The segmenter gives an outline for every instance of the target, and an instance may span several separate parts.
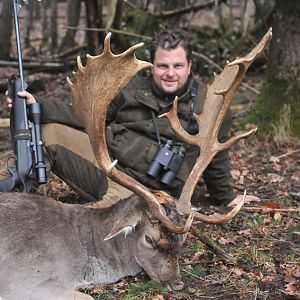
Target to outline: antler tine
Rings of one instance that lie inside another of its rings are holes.
[[[198,212],[195,212],[194,215],[194,219],[204,222],[212,224],[222,224],[227,222],[231,220],[240,210],[244,204],[245,199],[246,195],[246,189],[245,191],[242,200],[230,211],[227,214],[223,215],[205,215]]]
[[[203,172],[217,153],[223,150],[227,149],[240,139],[247,137],[256,132],[256,128],[250,131],[233,137],[224,143],[219,143],[218,138],[218,133],[225,115],[233,96],[237,89],[245,73],[255,59],[263,50],[266,46],[272,35],[272,29],[271,27],[258,44],[246,57],[238,58],[232,62],[226,64],[223,70],[219,75],[215,75],[213,83],[208,86],[206,97],[202,114],[198,115],[194,114],[196,120],[200,129],[198,134],[192,136],[182,128],[178,119],[177,112],[177,99],[175,99],[172,110],[162,115],[168,118],[173,129],[180,138],[180,139],[189,144],[198,146],[200,150],[200,154],[184,186],[179,200],[177,203],[177,209],[183,215],[188,214],[191,210],[190,200],[196,185]],[[195,219],[205,219],[202,214],[195,214]],[[206,221],[212,223],[211,219]],[[233,216],[235,212],[230,212]]]
[[[128,82],[133,77],[141,70],[145,68],[152,67],[150,63],[136,59],[135,54],[135,50],[143,45],[142,43],[133,46],[123,53],[115,56],[110,49],[110,41],[111,33],[106,36],[104,43],[104,49],[102,54],[98,56],[93,56],[87,55],[87,62],[85,67],[78,58],[78,71],[74,73],[74,83],[67,77],[67,81],[72,93],[73,110],[87,131],[92,145],[95,156],[101,169],[113,180],[137,194],[145,202],[152,217],[158,220],[167,228],[171,231],[177,233],[183,233],[188,231],[191,223],[192,214],[184,227],[175,225],[165,214],[163,208],[156,199],[155,195],[137,181],[115,168],[110,159],[105,138],[105,124],[106,116],[109,105],[118,93]]]

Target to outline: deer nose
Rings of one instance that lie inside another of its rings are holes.
[[[184,288],[184,284],[183,281],[182,281],[178,279],[178,280],[173,281],[170,285],[170,287],[171,287],[173,291],[179,291],[183,289]]]

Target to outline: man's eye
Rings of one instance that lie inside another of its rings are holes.
[[[161,69],[166,69],[168,67],[164,65],[159,65],[158,68]]]

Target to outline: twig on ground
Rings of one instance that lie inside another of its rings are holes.
[[[278,156],[271,156],[269,160],[271,161],[269,162],[279,162],[281,158],[285,158],[285,157],[289,156],[298,152],[300,152],[300,149],[296,149],[296,150],[287,151],[286,153]]]
[[[274,208],[262,207],[258,207],[244,206],[246,207],[242,207],[241,211],[254,212],[270,213],[279,212],[285,213],[292,212],[300,212],[300,208]]]
[[[214,241],[203,232],[202,232],[194,225],[192,225],[191,228],[191,232],[204,244],[212,251],[216,254],[220,256],[228,263],[234,264],[234,266],[237,262],[236,259],[229,254],[227,253]]]

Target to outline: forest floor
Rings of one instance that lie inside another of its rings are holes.
[[[272,143],[258,140],[255,136],[246,140],[242,140],[231,149],[231,165],[235,188],[240,194],[247,188],[247,193],[258,196],[261,200],[243,208],[237,216],[228,224],[220,225],[198,224],[199,229],[220,246],[236,262],[229,262],[202,243],[193,235],[189,234],[182,252],[181,261],[181,271],[185,287],[182,291],[170,293],[142,274],[133,278],[126,278],[115,284],[108,286],[95,285],[84,290],[96,299],[152,299],[156,300],[169,299],[254,299],[300,299],[300,141],[292,141],[284,146],[279,147]],[[65,83],[66,74],[34,74],[33,79],[43,78],[43,89],[34,93],[38,97],[60,100],[69,99],[69,92]],[[76,203],[80,197],[58,178],[53,177],[40,191],[60,201]],[[4,167],[7,159],[11,153],[9,131],[8,127],[0,127],[0,166]],[[233,108],[235,112],[235,128],[253,100],[246,91],[241,90],[238,98],[244,100],[234,103]],[[229,210],[223,207],[210,207],[207,203],[200,206],[202,213],[223,213]],[[2,93],[0,107],[0,118],[8,118],[8,112],[4,104],[4,96]],[[0,78],[8,77],[15,70],[3,67],[0,71]]]

